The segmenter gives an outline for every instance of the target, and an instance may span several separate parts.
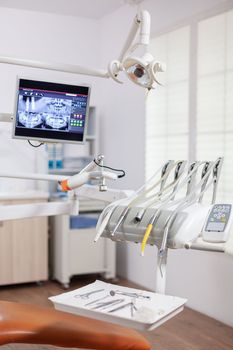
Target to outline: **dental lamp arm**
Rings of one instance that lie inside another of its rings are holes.
[[[65,64],[53,62],[44,62],[28,60],[20,58],[14,58],[6,56],[0,56],[0,63],[4,63],[9,64],[29,67],[56,71],[61,72],[77,74],[87,75],[99,77],[108,78],[109,76],[108,72],[104,70],[97,69],[93,69],[85,67],[78,65]]]
[[[144,10],[137,14],[133,21],[130,31],[123,47],[118,59],[119,59],[119,62],[122,62],[128,52],[133,44],[135,38],[137,34],[139,28],[140,28],[139,39],[137,45],[148,45],[149,43],[150,31],[150,15],[148,11]]]

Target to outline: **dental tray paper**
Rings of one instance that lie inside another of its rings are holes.
[[[187,300],[182,298],[145,291],[116,285],[103,282],[98,280],[84,287],[49,298],[53,302],[54,306],[57,310],[68,312],[75,314],[122,325],[128,327],[140,330],[151,330],[159,326],[182,311]]]

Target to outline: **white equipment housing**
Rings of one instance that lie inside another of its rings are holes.
[[[186,243],[195,241],[201,233],[203,226],[210,208],[210,206],[199,203],[195,203],[178,213],[170,229],[166,247],[174,249],[184,248]],[[120,206],[115,209],[103,235],[103,236],[111,239],[115,241],[126,241],[138,243],[142,241],[143,236],[150,219],[158,209],[148,208],[145,213],[141,222],[135,222],[134,218],[140,208],[136,207],[131,208],[127,216],[122,224],[118,228],[114,235],[110,235],[125,207]],[[154,227],[148,240],[148,244],[155,245],[159,248],[163,239],[164,227],[172,212],[172,208],[169,210],[163,209]]]

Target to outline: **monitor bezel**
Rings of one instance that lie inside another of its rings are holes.
[[[13,119],[12,136],[12,138],[16,139],[27,140],[37,141],[43,143],[67,143],[78,144],[82,145],[86,143],[86,140],[89,120],[90,104],[90,100],[91,86],[88,84],[78,84],[78,85],[74,83],[71,84],[66,81],[63,81],[59,80],[59,81],[51,79],[49,80],[40,79],[36,79],[31,77],[19,76],[17,76],[16,83],[16,88],[15,99]],[[31,137],[27,136],[16,135],[16,125],[18,105],[18,96],[20,83],[20,79],[23,80],[28,80],[38,82],[47,83],[51,83],[64,85],[73,86],[87,87],[88,89],[86,112],[85,123],[83,135],[83,139],[82,141],[78,140],[73,140],[53,138],[48,138],[29,136]]]

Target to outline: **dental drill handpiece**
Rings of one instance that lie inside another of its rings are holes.
[[[204,194],[204,190],[207,184],[210,174],[209,172],[209,174],[206,178],[201,187],[201,194],[200,194],[198,202],[201,203],[203,199]],[[204,166],[202,170],[201,178],[203,178],[206,174],[211,164],[211,162],[207,162],[209,161],[205,162]]]
[[[196,173],[198,168],[204,162],[196,162],[193,166],[189,168],[188,173],[180,184],[179,182],[178,185],[171,195],[167,196],[163,203],[158,210],[151,219],[150,223],[148,226],[144,236],[143,239],[141,247],[143,248],[141,250],[142,256],[144,251],[146,243],[152,230],[154,222],[157,221],[163,209],[167,208],[172,205],[181,203],[185,200],[183,198],[176,201],[171,202],[171,196],[174,197],[179,190],[179,189],[183,188],[186,183],[188,183],[191,177]],[[165,228],[169,221],[172,214],[167,218],[167,219],[165,223]],[[164,240],[164,239],[164,235],[163,238],[162,245]],[[153,223],[151,227],[151,222],[153,222]]]
[[[100,238],[110,219],[116,207],[121,204],[126,204],[127,208],[128,207],[134,204],[138,199],[138,197],[142,196],[145,192],[150,191],[155,185],[152,186],[151,184],[160,172],[161,168],[160,167],[151,177],[148,181],[144,184],[134,193],[130,196],[126,198],[120,199],[109,205],[104,209],[100,215],[99,219],[96,226],[97,232],[94,241],[97,242],[99,238]],[[150,185],[149,189],[147,190],[146,191],[146,186],[148,186]]]
[[[191,193],[192,189],[194,186],[196,182],[196,177],[198,169],[198,166],[196,166],[200,163],[196,161],[192,163],[191,163],[188,170],[188,174],[194,169],[196,169],[190,177],[188,181],[186,195],[187,196]]]
[[[137,198],[136,198],[125,208],[124,209],[114,229],[111,234],[111,236],[114,236],[117,230],[121,224],[128,213],[130,209],[131,206],[136,202],[137,202]],[[165,183],[164,178],[167,178],[166,173],[166,172],[168,169],[174,162],[173,160],[169,160],[164,166],[162,169],[161,181],[161,185],[160,190],[161,191]],[[163,186],[162,185],[162,184],[163,180],[164,182]],[[152,189],[153,187],[149,188]]]
[[[166,250],[168,235],[170,228],[174,221],[179,211],[184,209],[194,203],[199,197],[201,195],[207,190],[212,183],[213,179],[206,187],[206,184],[203,188],[203,183],[205,183],[207,177],[207,181],[210,173],[216,164],[217,161],[213,162],[215,163],[211,163],[206,172],[199,182],[193,189],[191,193],[187,196],[184,199],[171,215],[165,229],[161,246],[159,251],[160,263],[160,267],[161,265],[163,257],[164,259],[164,254]],[[200,188],[201,187],[201,194],[197,194],[197,192]],[[200,162],[197,166],[198,168],[204,162]],[[195,172],[195,168],[189,173]]]
[[[213,191],[211,203],[214,204],[216,200],[217,189],[220,175],[224,159],[221,157],[217,159],[219,160],[218,161],[213,170]]]
[[[172,169],[174,164],[174,160],[169,160],[163,167],[161,172],[160,185],[160,189],[158,193],[156,193],[156,196],[158,196],[158,201],[161,196],[165,185],[165,184]],[[135,217],[135,221],[137,222],[140,222],[142,219],[145,212],[145,208],[143,208],[139,210]]]
[[[185,169],[187,162],[185,161],[179,161],[175,170],[174,178],[174,182],[176,183],[173,189],[173,193],[172,191],[173,197],[172,195],[171,200],[174,200],[177,187],[178,187],[180,179],[182,174]]]
[[[174,176],[174,180],[168,184],[168,185],[163,188],[163,194],[162,192],[163,197],[160,195],[159,197],[159,192],[156,193],[146,198],[145,198],[144,202],[148,202],[147,203],[141,210],[146,211],[146,209],[154,205],[158,202],[162,202],[164,199],[165,194],[169,194],[171,200],[174,199],[170,196],[175,193],[179,183],[187,162],[185,161],[176,161],[170,169],[169,172],[171,172],[176,165],[176,169],[175,171],[176,175]],[[179,171],[176,171],[178,166],[179,165]],[[180,168],[180,163],[182,162],[182,166]],[[172,193],[168,193],[171,191],[172,189]]]
[[[179,161],[177,164],[175,171],[174,180],[171,184],[166,187],[168,188],[173,184],[175,184],[172,193],[167,196],[162,202],[163,203],[160,207],[151,218],[144,234],[141,245],[141,254],[143,257],[145,248],[146,245],[154,225],[154,224],[158,219],[162,211],[164,204],[167,205],[167,203],[173,200],[174,200],[177,190],[181,177],[186,166],[187,161]],[[145,213],[145,208],[144,211]]]
[[[162,179],[160,187],[159,196],[161,195],[166,182],[168,177],[170,173],[170,170],[169,172],[171,165],[175,162],[171,160],[169,160],[164,166],[161,173],[161,179]]]

